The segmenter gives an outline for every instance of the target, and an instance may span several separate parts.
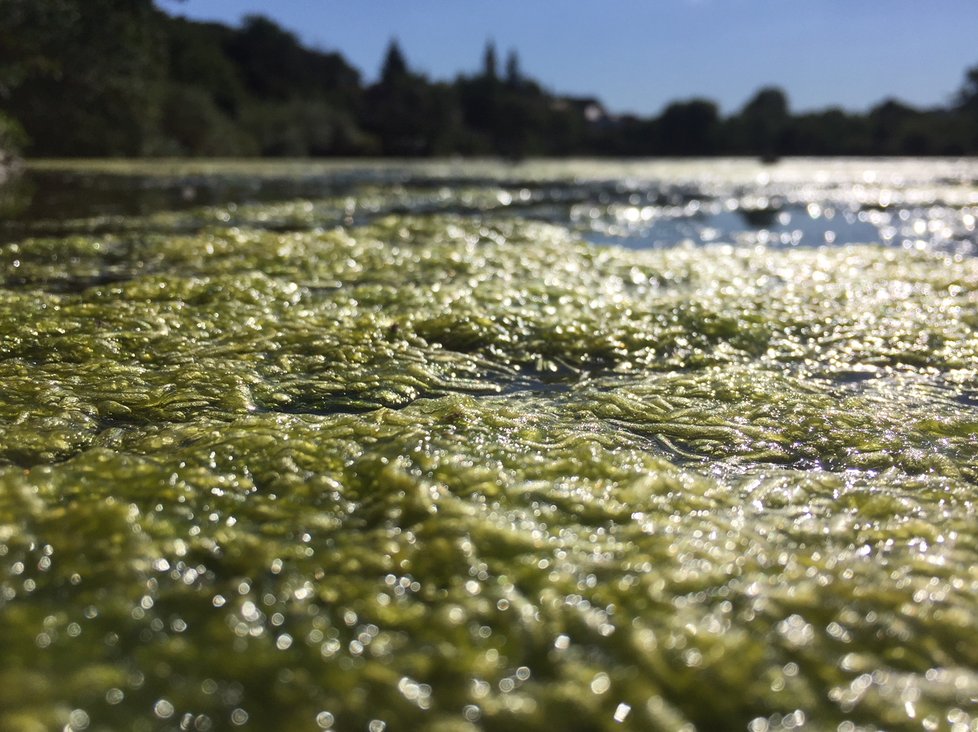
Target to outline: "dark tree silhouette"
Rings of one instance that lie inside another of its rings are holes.
[[[746,103],[739,115],[729,121],[733,139],[727,141],[739,152],[746,154],[758,154],[763,157],[772,159],[778,157],[786,152],[786,136],[789,120],[789,107],[787,97],[781,89],[773,87],[767,87],[758,91],[752,99]]]
[[[138,155],[151,151],[151,133],[159,111],[160,93],[165,77],[165,57],[161,27],[163,19],[150,0],[46,0],[39,2],[0,0],[0,85],[5,89],[4,109],[22,124],[40,152],[50,155]]]
[[[689,101],[672,103],[667,107],[658,121],[658,144],[657,153],[683,156],[716,154],[719,149],[719,115],[716,105],[710,100],[694,99]]]
[[[380,78],[382,84],[393,85],[402,82],[409,75],[407,64],[403,54],[396,39],[392,39],[389,44],[382,66]]]
[[[506,67],[506,84],[512,88],[517,88],[523,83],[523,76],[518,55],[515,50],[511,50],[507,56]]]
[[[490,41],[486,45],[483,60],[483,74],[484,78],[490,81],[496,81],[498,77],[497,66],[497,57],[494,42]]]
[[[965,80],[957,95],[956,103],[959,109],[970,112],[978,113],[978,65],[969,69],[965,73]]]

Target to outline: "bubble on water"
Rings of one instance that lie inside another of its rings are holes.
[[[593,693],[599,695],[606,693],[610,687],[610,677],[605,673],[601,672],[594,676],[590,684],[590,688]]]
[[[124,692],[118,688],[110,688],[105,695],[106,702],[110,705],[116,705],[120,703],[124,700],[125,696]]]
[[[782,727],[786,729],[793,729],[805,726],[806,716],[804,711],[799,709],[783,716],[781,723]]]
[[[77,730],[79,731],[88,729],[90,723],[90,719],[88,713],[81,709],[74,709],[69,715],[69,726],[71,730]]]
[[[242,726],[248,722],[249,718],[249,714],[243,708],[236,708],[231,712],[230,719],[233,725],[238,726]]]

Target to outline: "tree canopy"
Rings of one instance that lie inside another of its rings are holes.
[[[921,110],[892,99],[861,115],[835,109],[793,115],[785,91],[772,86],[760,89],[739,111],[724,118],[713,101],[700,99],[672,102],[656,117],[609,114],[597,99],[568,97],[546,90],[523,71],[516,51],[509,51],[501,73],[495,43],[487,42],[477,72],[448,81],[432,80],[414,71],[396,39],[390,42],[376,83],[365,84],[359,72],[338,53],[305,47],[295,35],[264,16],[248,16],[239,27],[174,18],[146,0],[0,0],[0,150],[26,145],[27,153],[40,156],[235,155],[505,155],[760,155],[978,154],[978,66],[967,70],[959,93],[946,108]]]

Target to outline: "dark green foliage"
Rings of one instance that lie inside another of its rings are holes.
[[[515,51],[511,51],[507,57],[506,70],[506,81],[509,86],[515,88],[521,85],[523,81],[523,77],[518,56]]]
[[[257,154],[259,148],[256,139],[233,122],[212,96],[198,86],[172,84],[168,88],[163,101],[161,128],[162,138],[156,151],[163,154],[178,156],[231,156],[243,154]]]
[[[393,40],[388,49],[382,69],[380,81],[365,91],[362,122],[368,132],[373,134],[379,142],[381,154],[400,156],[418,156],[451,153],[457,149],[456,141],[460,126],[458,107],[453,89],[447,85],[430,83],[425,77],[411,72],[397,43]]]
[[[868,154],[870,150],[870,135],[866,119],[862,116],[850,114],[839,108],[831,108],[823,111],[801,115],[792,120],[790,152],[804,151],[813,155],[859,155]]]
[[[239,69],[223,50],[231,41],[235,31],[219,24],[197,23],[177,18],[167,21],[167,47],[170,79],[176,84],[195,86],[206,90],[220,109],[229,115],[237,112],[246,96],[244,81]]]
[[[491,41],[486,46],[484,54],[483,71],[483,77],[489,81],[494,82],[498,80],[497,67],[497,60],[495,46]]]
[[[739,154],[759,153],[764,156],[773,158],[785,153],[788,145],[790,115],[787,97],[782,90],[774,87],[767,87],[759,91],[744,107],[739,114],[731,118],[727,124],[727,146]]]
[[[921,111],[891,99],[863,115],[832,109],[792,116],[783,90],[763,87],[737,114],[722,119],[714,102],[700,98],[669,104],[657,118],[608,115],[597,99],[557,96],[524,75],[516,52],[511,50],[501,71],[494,42],[487,43],[478,72],[450,83],[433,81],[411,70],[399,43],[392,40],[382,65],[379,81],[368,87],[340,54],[304,47],[295,35],[263,16],[249,16],[239,28],[171,17],[147,0],[0,0],[0,157],[22,149],[35,156],[173,156],[494,155],[506,157],[582,155],[649,156],[755,155],[772,159],[785,155],[957,155],[978,153],[978,66],[969,70],[951,107]]]
[[[245,21],[243,28],[228,37],[225,50],[228,58],[233,62],[250,92],[261,99],[286,99],[300,95],[330,96],[338,100],[349,101],[359,90],[359,74],[337,54],[314,51],[304,48],[295,36],[284,30],[268,19],[258,16],[250,16]]]
[[[167,19],[170,82],[160,132],[164,152],[194,155],[282,155],[293,156],[346,154],[367,151],[368,143],[354,121],[361,94],[359,74],[337,54],[304,49],[295,37],[266,18],[251,15],[237,31],[221,25],[195,23],[180,19]]]
[[[957,96],[957,109],[961,123],[959,133],[961,142],[968,151],[972,152],[978,149],[978,65],[967,70],[964,82]]]
[[[147,140],[157,120],[164,82],[165,60],[161,15],[148,0],[0,0],[0,72],[6,110],[23,125],[34,144],[32,151],[52,155],[136,155],[148,152]]]
[[[14,120],[0,112],[0,165],[4,164],[9,156],[16,154],[26,145],[27,141],[26,135],[22,127]]]
[[[690,155],[714,154],[720,151],[719,138],[720,121],[716,104],[707,100],[696,99],[684,102],[676,102],[669,105],[658,120],[658,135],[656,152],[661,154]]]
[[[402,52],[396,40],[392,40],[388,47],[381,73],[381,83],[389,85],[400,83],[408,74],[408,70],[406,62]]]
[[[957,99],[958,105],[963,111],[967,111],[973,113],[978,113],[978,65],[967,70],[964,84],[959,91]]]

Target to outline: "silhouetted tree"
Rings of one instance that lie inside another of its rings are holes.
[[[224,50],[231,45],[236,31],[217,23],[199,23],[180,18],[172,18],[165,24],[169,79],[174,84],[203,89],[213,103],[223,111],[232,115],[237,112],[247,95],[242,69]]]
[[[956,110],[959,114],[959,138],[966,151],[973,153],[978,152],[978,65],[965,71],[965,79],[956,97]]]
[[[265,17],[252,15],[246,18],[242,28],[229,35],[224,41],[226,53],[236,66],[248,89],[258,97],[288,99],[298,96],[307,98],[321,96],[331,93],[348,97],[353,90],[359,88],[359,75],[339,54],[322,52],[304,48],[292,32],[287,31]]]
[[[523,80],[520,65],[519,58],[515,50],[511,50],[508,55],[506,65],[506,81],[509,86],[513,88],[520,86]]]
[[[786,153],[786,134],[790,117],[787,97],[781,89],[774,87],[766,87],[758,91],[745,105],[740,112],[727,122],[726,146],[732,151],[741,154],[753,154],[768,158],[775,158]]]
[[[163,97],[158,152],[177,155],[309,155],[350,154],[365,149],[366,139],[358,130],[355,120],[362,96],[359,74],[337,54],[304,48],[295,36],[266,18],[251,15],[238,30],[214,23],[199,23],[171,18],[165,25],[170,77]]]
[[[363,121],[366,130],[377,136],[381,152],[392,155],[407,156],[446,154],[451,153],[461,122],[461,116],[454,90],[447,85],[430,83],[423,76],[411,72],[396,42],[392,41],[385,58],[380,81],[366,91]]]
[[[257,15],[252,15],[245,18],[243,27],[225,42],[229,56],[233,60],[250,91],[259,96],[278,98],[288,98],[291,94],[293,85],[297,85],[305,74],[303,66],[302,50],[295,35],[283,29],[267,18]]]
[[[490,81],[494,82],[498,79],[497,66],[497,59],[495,46],[493,42],[489,41],[486,45],[484,53],[483,64],[483,77]]]
[[[896,100],[890,99],[874,107],[868,115],[868,120],[873,148],[885,154],[925,154],[929,145],[921,129],[914,130],[915,123],[923,113]]]
[[[11,158],[19,154],[29,141],[26,134],[20,124],[15,120],[6,116],[0,111],[0,166],[4,165]]]
[[[853,115],[837,107],[818,112],[806,114],[793,118],[791,125],[791,134],[792,144],[788,153],[811,155],[865,155],[871,152],[871,137],[866,118],[860,115]]]
[[[165,59],[159,14],[151,0],[0,0],[0,84],[5,92],[4,109],[21,123],[34,144],[31,151],[46,155],[136,155],[150,151],[150,143],[159,111],[160,92],[165,78]]]
[[[956,104],[959,109],[963,111],[974,112],[978,113],[978,65],[969,69],[965,73],[965,80],[957,94],[956,100]]]
[[[389,44],[383,63],[380,77],[381,84],[390,85],[398,84],[408,77],[409,72],[405,58],[400,48],[396,39],[392,39]]]
[[[710,100],[694,99],[688,101],[671,103],[664,111],[658,121],[658,152],[662,154],[683,156],[716,154],[719,149],[719,115],[716,105]]]

